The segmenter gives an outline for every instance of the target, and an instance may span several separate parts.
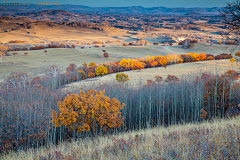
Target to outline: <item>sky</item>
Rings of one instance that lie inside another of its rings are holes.
[[[226,6],[226,2],[233,2],[236,0],[53,0],[55,1],[49,0],[45,0],[42,2],[59,2],[62,4],[68,4],[83,5],[93,7],[119,7],[138,6],[142,6],[147,8],[151,7],[155,7],[162,6],[171,8],[176,7],[182,7],[186,8],[197,7],[209,7],[207,8],[216,7],[222,7]],[[32,3],[36,1],[37,0],[30,0],[30,3]],[[42,0],[38,0],[40,1]]]

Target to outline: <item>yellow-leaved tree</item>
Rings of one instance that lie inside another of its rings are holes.
[[[92,88],[87,91],[89,92],[80,91],[79,94],[75,94],[67,95],[62,102],[58,101],[59,113],[53,110],[52,113],[52,120],[53,126],[58,127],[62,125],[69,127],[71,130],[75,130],[79,132],[86,131],[91,131],[95,132],[101,128],[103,132],[107,132],[111,128],[118,128],[122,126],[124,118],[121,115],[120,109],[122,109],[125,105],[124,103],[120,104],[120,102],[115,98],[111,99],[105,95],[104,96],[105,91],[97,91]]]
[[[128,75],[127,75],[123,73],[119,73],[117,74],[116,75],[116,80],[119,82],[125,82],[129,80]]]
[[[107,68],[103,66],[97,66],[99,67],[95,68],[95,72],[97,76],[99,75],[100,76],[104,75],[108,73]]]

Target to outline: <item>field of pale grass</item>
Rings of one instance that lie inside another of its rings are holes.
[[[52,65],[57,65],[60,69],[63,74],[70,63],[75,63],[78,67],[85,62],[89,64],[91,62],[95,62],[96,64],[119,61],[123,58],[140,58],[148,55],[153,56],[162,55],[162,56],[173,53],[177,53],[179,54],[191,52],[195,52],[200,53],[204,52],[207,54],[211,54],[215,55],[223,53],[221,47],[217,46],[209,46],[205,44],[197,44],[192,48],[188,49],[184,49],[180,46],[156,46],[152,45],[142,46],[128,46],[126,47],[109,45],[105,47],[82,49],[79,47],[82,45],[77,45],[76,49],[58,48],[51,48],[47,49],[47,55],[44,54],[43,50],[17,51],[19,55],[13,56],[5,56],[1,65],[0,63],[0,82],[4,81],[4,78],[8,77],[11,72],[18,71],[26,72],[34,77],[39,76],[43,76],[46,70]],[[104,59],[102,49],[104,49],[109,53],[109,57]],[[181,73],[181,71],[177,71],[178,68],[182,68],[178,64],[174,69],[177,73]],[[159,68],[155,70],[157,72],[160,70],[164,72],[163,68]],[[29,52],[28,56],[24,55],[24,52]],[[166,70],[170,75],[173,71]],[[204,63],[206,62],[197,62],[196,64]],[[155,72],[153,68],[150,73]],[[23,44],[18,44],[19,46],[23,46]],[[188,64],[186,65],[196,65],[194,64]],[[175,65],[167,67],[170,68]],[[9,52],[10,55],[13,52]],[[227,65],[232,65],[228,63]],[[140,71],[136,73],[141,73]],[[192,68],[189,69],[192,70]]]
[[[55,160],[72,159],[105,159],[103,160],[112,159],[164,159],[168,160],[173,159],[181,159],[185,160],[190,159],[240,159],[240,116],[229,119],[216,119],[211,122],[206,122],[198,124],[190,123],[192,124],[174,125],[167,127],[151,128],[144,130],[127,132],[122,134],[120,133],[107,136],[101,136],[90,139],[81,139],[71,142],[63,142],[56,146],[52,145],[46,148],[46,147],[25,151],[11,152],[9,154],[1,155],[3,160],[20,159],[30,160],[37,159]]]

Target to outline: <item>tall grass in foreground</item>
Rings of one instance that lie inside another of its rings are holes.
[[[72,143],[65,142],[58,145],[51,145],[37,149],[30,149],[26,151],[11,152],[5,155],[1,155],[2,159],[7,160],[18,159],[33,160],[31,159],[50,160],[62,160],[66,159],[70,160],[77,159],[149,159],[223,159],[240,159],[240,116],[230,119],[216,119],[210,122],[206,122],[199,124],[195,124],[191,123],[182,125],[172,125],[166,128],[162,127],[150,128],[146,130],[133,131],[122,134],[116,134],[109,136],[101,136],[89,139],[87,138],[71,142]]]

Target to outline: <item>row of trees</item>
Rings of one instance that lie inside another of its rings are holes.
[[[74,64],[70,64],[65,73],[59,76],[57,82],[58,86],[53,87],[57,87],[67,83],[69,83],[81,80],[81,79],[90,78],[97,76],[101,76],[107,74],[120,72],[125,71],[142,69],[146,68],[161,67],[166,67],[168,65],[180,63],[194,62],[198,61],[213,60],[227,59],[232,58],[232,55],[223,53],[219,55],[215,56],[211,54],[207,54],[203,53],[200,54],[196,53],[188,53],[184,54],[171,54],[164,56],[149,56],[149,55],[145,57],[136,59],[123,59],[120,61],[114,62],[104,63],[97,65],[93,62],[92,61],[89,65],[84,62],[82,66],[78,67]]]
[[[53,45],[49,44],[46,46],[42,46],[44,45],[38,46],[37,45],[29,48],[25,47],[19,48],[14,48],[8,47],[8,50],[6,51],[20,51],[35,50],[39,50],[49,48],[75,48],[76,46],[74,44],[70,45],[61,44],[57,44]]]

